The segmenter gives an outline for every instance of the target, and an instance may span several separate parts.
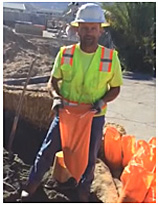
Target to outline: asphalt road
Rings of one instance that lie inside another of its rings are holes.
[[[122,125],[125,129],[128,135],[133,135],[138,139],[142,139],[147,140],[151,137],[156,136],[156,82],[155,78],[152,78],[146,75],[138,74],[127,73],[123,75],[124,83],[122,87],[121,86],[121,91],[118,97],[112,102],[108,104],[108,110],[106,116],[106,122],[113,122]]]

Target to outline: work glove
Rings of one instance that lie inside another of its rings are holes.
[[[54,116],[52,115],[57,114],[59,113],[59,109],[64,107],[62,98],[58,97],[57,97],[53,99],[53,103],[51,109],[50,116]]]
[[[97,101],[93,104],[91,109],[92,111],[96,111],[95,115],[96,114],[99,114],[101,112],[102,108],[105,104],[105,102],[101,99]]]

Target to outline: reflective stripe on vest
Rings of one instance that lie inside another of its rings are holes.
[[[102,49],[101,52],[101,57],[100,62],[99,71],[111,72],[112,61],[113,51],[112,49],[107,49],[104,47],[100,48]]]
[[[61,65],[66,64],[70,64],[72,67],[73,61],[73,56],[75,49],[76,45],[74,45],[70,48],[66,48],[63,50],[63,54],[61,60]]]
[[[81,105],[86,105],[86,103],[80,103],[73,101],[71,101],[67,99],[63,98],[64,105],[75,106],[76,106],[80,104]]]
[[[63,101],[64,105],[74,106],[81,105],[85,105],[88,103],[80,103],[73,101],[68,100],[64,98],[63,97]],[[103,109],[107,107],[107,104],[106,104],[102,106],[102,110]]]

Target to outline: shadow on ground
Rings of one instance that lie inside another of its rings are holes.
[[[123,76],[125,79],[138,80],[143,80],[141,81],[146,80],[152,80],[156,78],[149,74],[135,73],[137,72],[133,73],[135,72],[125,72],[124,71]]]

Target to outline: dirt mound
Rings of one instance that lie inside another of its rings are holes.
[[[53,55],[50,55],[50,49],[48,49],[48,43],[43,44],[37,43],[39,39],[35,39],[37,40],[36,44],[25,38],[24,36],[14,33],[10,27],[4,26],[3,29],[4,29],[3,50],[3,63],[4,61],[3,68],[4,72],[3,73],[3,77],[6,78],[25,78],[27,77],[31,62],[32,62],[37,54],[39,56],[39,58],[36,62],[33,69],[32,70],[31,76],[48,75],[46,74],[50,75],[51,70],[54,59]],[[54,48],[57,50],[52,50],[56,55],[58,48]]]
[[[21,52],[17,54],[12,48],[9,48],[9,56],[7,53],[7,59],[5,63],[4,64],[4,70],[3,74],[4,78],[26,78],[28,75],[29,70],[32,62],[35,58],[35,53],[32,51],[29,52],[25,51],[21,51]],[[50,75],[50,74],[52,67],[52,58],[46,55],[39,55],[38,54],[39,58],[34,65],[34,66],[31,72],[31,77],[37,76]],[[17,48],[16,45],[15,47]],[[15,59],[12,59],[13,58]]]
[[[23,187],[27,180],[30,170],[31,166],[26,164],[19,158],[17,154],[12,155],[12,157],[9,157],[9,153],[4,149],[3,152],[3,165],[4,163],[3,170],[3,192],[4,202],[20,202],[20,195]],[[35,193],[30,199],[24,202],[79,202],[77,195],[77,190],[73,183],[72,178],[71,178],[66,182],[61,184],[52,178],[51,171],[52,167],[45,175],[40,186]],[[90,202],[102,202],[107,203],[112,202],[116,202],[118,198],[118,193],[117,188],[108,168],[102,161],[98,159],[96,164],[95,173],[95,178],[92,185],[91,189]]]
[[[23,162],[18,156],[14,154],[10,160],[9,155],[8,153],[4,148],[3,153],[3,192],[4,200],[5,202],[14,201],[19,197],[19,191],[26,181],[29,173],[30,166],[23,163]]]
[[[30,170],[31,166],[26,164],[19,158],[17,154],[15,154],[10,157],[9,158],[9,154],[4,148],[3,153],[3,165],[4,163],[3,170],[3,192],[4,202],[16,202],[20,201],[20,196],[22,188],[25,184],[27,180]],[[65,202],[70,201],[60,190],[60,186],[54,181],[53,190],[48,190],[47,192],[47,189],[44,191],[42,183],[41,185],[37,191],[28,201],[29,202]],[[43,181],[44,184],[44,182],[47,178],[46,177]],[[56,190],[56,187],[58,187],[58,190]],[[49,199],[48,195],[49,196],[51,197]]]
[[[24,49],[28,49],[37,50],[37,47],[31,43],[25,40],[25,39],[22,35],[14,33],[11,28],[7,27],[8,26],[3,26],[3,35],[4,33],[3,43],[7,44],[13,42],[15,42],[18,46],[19,47]]]

